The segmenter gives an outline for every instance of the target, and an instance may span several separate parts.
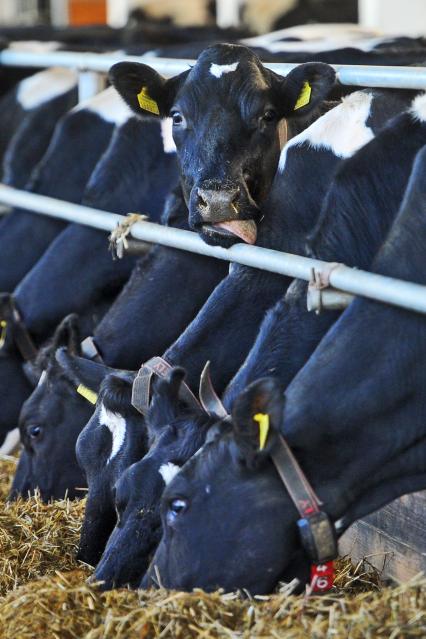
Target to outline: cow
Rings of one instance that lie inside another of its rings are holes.
[[[280,445],[278,435],[283,435],[339,535],[356,519],[376,510],[401,494],[426,488],[425,373],[426,339],[425,320],[422,315],[360,298],[353,302],[323,339],[313,354],[288,387],[284,396],[278,380],[264,378],[252,383],[234,402],[231,424],[223,424],[217,428],[216,437],[185,465],[166,488],[162,500],[163,537],[143,583],[144,587],[158,583],[169,588],[191,590],[196,586],[210,591],[219,588],[248,590],[252,595],[270,593],[280,581],[290,582],[295,576],[304,584],[308,579],[311,558],[298,536],[297,511],[271,460]],[[373,272],[425,284],[424,259],[426,200],[425,182],[426,152],[424,147],[417,158],[400,211],[373,263]],[[259,442],[259,423],[254,419],[260,415],[268,416],[269,430],[264,445]],[[396,342],[395,333],[403,337]]]
[[[397,213],[403,197],[416,154],[426,142],[426,121],[425,116],[426,94],[422,93],[410,101],[409,108],[395,118],[373,139],[339,167],[332,185],[328,193],[317,225],[310,239],[308,255],[328,262],[341,262],[358,268],[369,269],[374,255],[384,238]],[[237,395],[252,381],[260,377],[273,374],[286,387],[310,355],[325,333],[338,317],[338,311],[329,311],[318,316],[308,313],[306,307],[307,284],[297,279],[289,289],[287,295],[281,299],[265,318],[256,341],[245,362],[229,385],[224,397],[225,405],[229,409]]]
[[[326,198],[326,190],[341,165],[361,146],[372,140],[387,120],[411,103],[409,97],[401,94],[366,91],[354,93],[299,135],[288,142],[281,155],[279,174],[272,192],[270,213],[260,225],[259,236],[272,247],[298,252],[306,251],[306,239],[320,212],[321,201]],[[153,385],[153,415],[148,412],[148,428],[151,421],[162,423],[162,436],[147,457],[128,469],[118,481],[117,490],[125,507],[118,526],[112,534],[96,572],[97,577],[105,582],[105,586],[122,585],[139,570],[141,575],[158,535],[159,518],[158,505],[165,484],[157,469],[163,465],[182,463],[194,452],[206,436],[211,420],[210,416],[201,410],[184,409],[165,392],[165,381],[159,381],[159,390]],[[213,294],[214,303],[208,302],[202,316],[206,326],[202,326],[199,314],[182,336],[191,346],[179,360],[183,364],[192,365],[195,357],[210,358],[215,362],[220,358],[221,365],[218,370],[225,380],[230,361],[235,365],[248,320],[253,321],[251,309],[266,292],[259,284],[270,282],[266,273],[251,279],[251,285],[244,288],[247,277],[241,278],[241,271],[236,275],[234,266],[231,274],[218,288],[222,290],[222,296]],[[230,289],[229,306],[231,311],[237,297],[241,310],[240,315],[233,316],[223,308],[224,293]],[[282,278],[277,291],[282,295],[285,291],[286,278]],[[217,325],[214,332],[208,322],[210,315]],[[170,357],[173,347],[166,352],[165,360],[174,362]],[[167,443],[171,438],[175,450],[171,453]],[[235,295],[238,283],[242,287],[240,296]],[[334,228],[335,220],[328,220],[328,227]],[[146,519],[140,516],[142,510],[150,514]],[[347,129],[347,137],[343,137],[343,122]],[[339,207],[335,206],[333,210],[337,219]],[[311,171],[316,166],[316,175]],[[300,184],[307,185],[301,190]],[[268,352],[267,357],[275,355]]]
[[[57,123],[77,102],[77,88],[78,76],[74,70],[54,67],[26,78],[0,100],[0,115],[2,122],[0,142],[0,156],[2,160],[2,182],[16,188],[24,188],[29,180],[33,169],[45,154]]]
[[[228,247],[241,240],[253,245],[257,236],[257,225],[261,216],[260,206],[268,194],[276,171],[280,152],[280,131],[282,143],[285,139],[284,127],[294,132],[294,125],[311,118],[334,85],[335,73],[331,67],[318,63],[299,66],[283,78],[265,68],[256,55],[243,45],[220,44],[208,48],[199,56],[195,66],[179,75],[167,80],[147,65],[125,62],[114,65],[110,71],[110,80],[127,104],[139,115],[145,117],[173,117],[173,137],[176,143],[183,197],[188,208],[189,224],[207,243]],[[198,139],[204,140],[202,145],[197,144]]]
[[[26,188],[32,192],[73,202],[80,204],[88,181],[98,161],[107,148],[115,125],[130,117],[130,113],[114,95],[111,88],[108,93],[110,100],[108,113],[101,109],[103,94],[79,105],[68,113],[57,125],[48,149],[34,170]],[[2,239],[2,250],[0,254],[0,291],[11,292],[36,263],[52,241],[66,226],[64,222],[47,217],[36,216],[32,213],[17,209],[0,221],[0,235]],[[17,246],[26,246],[26,250],[17,252]],[[31,234],[31,244],[27,241]],[[57,320],[63,319],[61,315]]]

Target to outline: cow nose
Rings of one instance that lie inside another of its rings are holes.
[[[240,194],[240,187],[234,187],[236,188],[220,190],[197,188],[197,204],[199,211],[204,219],[208,220],[225,219],[236,217],[238,213],[237,206]]]

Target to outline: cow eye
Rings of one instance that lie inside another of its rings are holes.
[[[184,125],[185,121],[183,116],[180,112],[176,111],[175,111],[171,113],[172,120],[173,122],[173,126],[180,126]]]
[[[40,438],[42,434],[43,430],[41,426],[34,425],[29,427],[28,432],[29,435],[31,439],[35,440]]]
[[[272,109],[267,109],[264,113],[262,117],[263,121],[268,122],[272,122],[276,120],[277,118],[277,113]]]
[[[170,527],[176,521],[177,517],[183,514],[187,510],[188,504],[187,500],[181,498],[177,498],[170,501],[169,504],[166,519],[167,519],[167,523]]]

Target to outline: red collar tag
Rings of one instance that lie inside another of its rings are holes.
[[[330,561],[320,564],[311,564],[311,582],[310,584],[312,593],[322,593],[331,589],[334,583],[334,561]]]

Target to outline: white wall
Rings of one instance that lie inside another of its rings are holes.
[[[422,35],[426,34],[426,0],[359,0],[359,22],[364,27],[379,29],[385,33],[412,35]]]

